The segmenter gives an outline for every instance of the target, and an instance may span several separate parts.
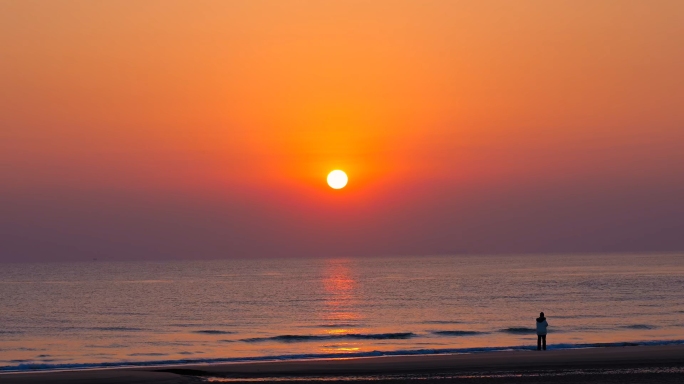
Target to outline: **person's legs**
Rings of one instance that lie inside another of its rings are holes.
[[[537,346],[537,350],[541,350],[541,344],[542,336],[540,335],[538,335]]]
[[[542,335],[541,338],[542,338],[543,346],[543,350],[546,350],[546,335]]]

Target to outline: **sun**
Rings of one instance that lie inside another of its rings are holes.
[[[346,173],[340,170],[334,170],[328,174],[327,178],[327,182],[330,187],[334,189],[339,189],[343,188],[347,185],[348,179]]]

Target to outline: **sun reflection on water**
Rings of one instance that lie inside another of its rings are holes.
[[[362,332],[357,328],[349,329],[359,324],[362,315],[357,311],[358,301],[358,284],[354,276],[352,268],[353,262],[349,260],[329,260],[324,267],[322,280],[324,296],[324,308],[322,314],[322,320],[331,325],[322,332],[329,335],[342,335]],[[356,352],[361,350],[360,342],[343,342],[324,346],[320,349],[327,352]]]

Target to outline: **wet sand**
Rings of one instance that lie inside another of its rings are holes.
[[[387,357],[246,363],[194,365],[135,368],[125,368],[60,372],[15,373],[0,375],[0,383],[60,384],[67,383],[193,383],[213,381],[218,382],[227,381],[234,382],[258,380],[262,382],[285,381],[296,381],[300,383],[311,383],[338,379],[360,383],[381,381],[385,384],[401,383],[417,380],[425,384],[454,382],[475,383],[684,383],[684,345],[668,345],[577,349],[540,352],[534,351],[513,351],[450,355],[397,356]]]

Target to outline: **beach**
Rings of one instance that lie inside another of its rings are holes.
[[[418,380],[422,383],[434,382],[501,383],[539,383],[543,382],[566,383],[680,383],[684,381],[684,345],[666,345],[662,346],[647,346],[592,348],[548,351],[508,351],[465,354],[377,357],[219,364],[185,365],[157,367],[104,369],[1,374],[0,379],[1,383],[51,384],[74,383],[169,383],[226,382],[273,382],[277,381],[320,382],[332,380],[397,383]]]

